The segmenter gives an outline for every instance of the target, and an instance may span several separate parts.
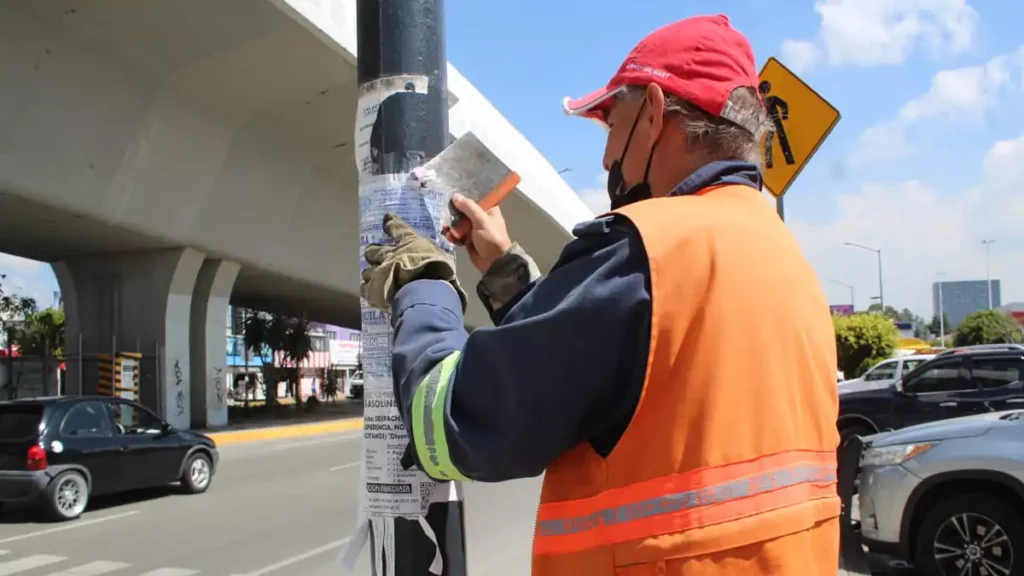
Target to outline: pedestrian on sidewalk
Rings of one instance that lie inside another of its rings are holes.
[[[416,465],[437,480],[496,482],[545,474],[535,532],[533,568],[534,575],[817,575],[835,572],[838,564],[840,503],[836,494],[837,394],[833,383],[836,355],[833,326],[818,279],[789,230],[762,196],[761,140],[769,121],[757,91],[759,82],[750,43],[722,15],[688,18],[656,30],[639,43],[604,88],[565,105],[568,114],[595,119],[609,129],[604,159],[612,211],[580,225],[547,277],[508,234],[499,208],[485,211],[464,196],[454,200],[473,226],[464,248],[483,276],[476,290],[496,326],[464,331],[465,294],[456,278],[452,258],[392,214],[383,223],[394,244],[367,248],[363,294],[372,305],[392,311],[395,390]]]

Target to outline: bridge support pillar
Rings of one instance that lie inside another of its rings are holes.
[[[227,395],[228,382],[226,360],[226,325],[230,297],[240,266],[234,262],[217,259],[207,259],[202,265],[198,273],[192,298],[191,317],[192,334],[190,355],[191,373],[191,422],[194,427],[207,428],[227,426],[228,420]]]
[[[96,394],[99,357],[120,352],[139,352],[143,354],[139,372],[139,401],[159,414],[174,426],[184,429],[190,428],[191,389],[190,346],[192,300],[197,278],[205,257],[202,253],[190,248],[173,248],[98,255],[64,260],[53,265],[65,304],[66,322],[67,393]]]

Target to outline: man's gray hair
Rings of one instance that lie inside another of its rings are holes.
[[[666,116],[678,116],[687,133],[689,144],[708,156],[709,160],[735,159],[762,164],[761,138],[771,126],[766,113],[755,90],[741,88],[733,91],[726,105],[733,120],[713,116],[698,107],[670,94],[666,94]],[[629,86],[616,97],[622,100],[632,100],[644,98],[646,88],[642,86]],[[752,127],[752,131],[742,126]]]

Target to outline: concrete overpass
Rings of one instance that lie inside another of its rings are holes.
[[[69,337],[81,333],[84,353],[109,352],[114,335],[130,350],[139,341],[144,352],[160,350],[150,384],[143,383],[142,399],[177,425],[219,425],[227,417],[211,386],[224,362],[224,322],[227,304],[277,310],[335,324],[356,325],[359,317],[356,172],[352,147],[355,106],[355,0],[0,0],[0,175],[0,251],[53,263],[66,303]],[[592,215],[550,164],[488,102],[453,66],[448,67],[450,123],[454,138],[471,130],[524,177],[519,189],[503,206],[512,232],[545,270],[553,263],[572,225]],[[175,381],[186,380],[188,415],[173,410]],[[461,281],[471,287],[479,280],[467,259],[459,259]],[[473,326],[489,322],[475,301],[466,319]]]

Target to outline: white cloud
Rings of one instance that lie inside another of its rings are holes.
[[[796,73],[800,74],[813,68],[818,62],[820,58],[820,52],[817,46],[813,41],[787,39],[783,41],[781,49],[781,56],[784,64]]]
[[[870,297],[878,294],[877,259],[872,253],[844,246],[843,242],[854,242],[882,249],[886,305],[906,307],[927,318],[931,317],[931,286],[938,272],[945,272],[944,280],[985,279],[985,257],[981,239],[996,239],[991,256],[992,277],[1002,279],[1003,302],[1024,300],[1024,245],[1024,197],[1019,192],[1020,182],[1024,181],[1024,137],[995,143],[985,157],[979,186],[955,195],[940,195],[920,182],[912,180],[893,184],[866,184],[859,192],[837,197],[839,216],[832,221],[813,225],[801,222],[789,222],[809,258],[814,265],[833,304],[849,301],[847,288],[828,282],[834,280],[854,285],[858,308],[867,307]]]
[[[593,188],[589,188],[577,191],[582,201],[596,214],[600,214],[606,212],[610,209],[610,202],[607,191],[607,172],[602,172],[596,176],[595,181],[596,186]]]
[[[1024,82],[1024,47],[1012,53],[995,57],[982,65],[939,71],[932,77],[929,89],[925,94],[904,104],[894,118],[870,127],[860,135],[850,156],[850,163],[856,165],[883,159],[892,159],[910,154],[915,150],[907,141],[906,132],[913,124],[936,118],[950,119],[970,123],[980,122],[988,112],[1000,103],[1003,96],[1024,91],[1024,85],[1014,84],[1014,77],[1020,78]]]
[[[932,78],[929,91],[922,96],[905,104],[899,112],[899,118],[907,123],[940,116],[978,119],[997,102],[1000,94],[1011,85],[1011,77],[1017,74],[1024,63],[1024,48],[1013,54],[998,56],[983,65],[939,71]]]
[[[819,0],[814,4],[821,21],[819,32],[815,40],[785,40],[782,54],[792,57],[806,65],[808,55],[812,53],[812,65],[820,51],[831,65],[848,64],[862,66],[901,64],[914,50],[926,49],[936,56],[961,53],[970,49],[976,36],[978,13],[964,0]]]

